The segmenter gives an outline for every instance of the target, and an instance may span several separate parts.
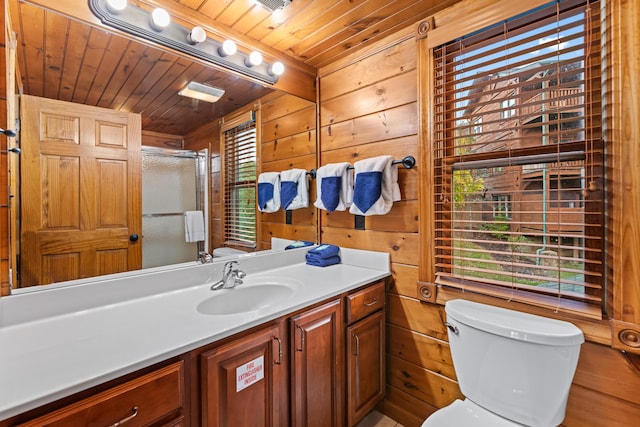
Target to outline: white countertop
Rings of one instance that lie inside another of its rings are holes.
[[[323,268],[304,265],[305,248],[283,252],[273,251],[260,255],[217,259],[213,264],[197,265],[191,264],[148,272],[115,275],[110,278],[0,298],[0,421],[10,417],[218,340],[379,279],[390,275],[389,256],[385,253],[342,249],[342,264]],[[210,284],[219,278],[223,262],[237,258],[239,268],[247,273],[244,286],[281,279],[293,279],[302,283],[291,296],[264,309],[231,315],[208,315],[197,311],[198,304],[218,292],[231,292],[235,290],[211,291]]]

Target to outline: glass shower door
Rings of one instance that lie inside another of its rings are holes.
[[[206,242],[187,242],[185,238],[184,215],[185,211],[202,210],[207,219],[203,180],[206,176],[204,169],[206,165],[206,154],[185,150],[172,150],[143,147],[142,156],[142,267],[147,268],[197,260],[198,251],[207,247]],[[205,237],[207,233],[207,224],[205,220]]]

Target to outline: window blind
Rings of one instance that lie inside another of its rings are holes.
[[[224,146],[224,239],[226,244],[249,247],[256,247],[256,160],[257,146],[255,121],[251,120],[223,132]]]
[[[436,283],[447,286],[598,317],[602,315],[603,296],[604,196],[604,156],[601,132],[600,10],[597,2],[558,1],[437,47],[432,51],[434,67],[433,147],[435,192]]]

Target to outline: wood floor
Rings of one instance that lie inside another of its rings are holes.
[[[365,417],[356,427],[403,427],[403,426],[387,416],[382,414],[379,412],[374,410]]]

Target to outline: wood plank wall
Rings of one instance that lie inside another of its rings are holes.
[[[387,395],[380,409],[407,427],[419,426],[428,415],[462,396],[457,384],[443,323],[445,316],[442,305],[422,303],[417,295],[418,268],[428,254],[419,255],[418,202],[417,173],[422,165],[418,164],[417,170],[401,171],[400,178],[403,200],[395,205],[389,215],[367,218],[365,231],[354,230],[352,216],[344,213],[320,213],[321,241],[356,248],[389,251],[392,261],[393,282],[387,293]],[[417,45],[411,30],[405,30],[370,47],[359,57],[352,56],[319,70],[319,154],[320,164],[336,161],[350,161],[381,154],[391,154],[399,158],[407,154],[417,155],[419,142],[416,132],[419,107],[416,102],[419,92],[416,74]],[[588,342],[583,345],[579,363],[570,394],[564,426],[634,426],[640,418],[640,373],[637,361],[608,345]],[[627,57],[625,62],[634,64],[622,74],[632,76],[627,83],[628,91],[640,80],[637,58],[633,63],[632,53],[640,38],[639,25],[628,22],[624,28],[634,27],[633,34],[625,33]],[[639,286],[635,283],[617,283],[617,293],[630,296],[616,305],[627,309],[626,319],[631,318],[629,310],[640,310],[640,301],[633,300]],[[615,0],[608,2],[608,7],[634,9],[621,13],[629,22],[640,17],[637,4]],[[637,173],[638,124],[622,127],[635,132],[629,140],[635,141],[630,162],[636,161],[632,182],[637,187],[640,183]],[[628,235],[630,251],[620,250],[637,259],[640,246],[637,234]],[[639,226],[636,217],[624,216],[628,229],[637,231]],[[638,96],[634,94],[631,111],[638,111]],[[639,197],[628,194],[624,199],[633,204]],[[626,262],[628,271],[637,268]],[[620,181],[617,189],[626,188]]]
[[[280,92],[275,92],[264,97],[260,101],[261,132],[260,155],[260,172],[279,172],[294,168],[304,169],[308,171],[316,167],[316,104],[298,97]],[[271,236],[295,240],[316,241],[316,209],[312,206],[315,199],[315,181],[309,178],[310,192],[310,207],[291,211],[291,224],[286,224],[286,213],[282,210],[272,213],[259,213],[258,249],[269,249],[271,245]]]

